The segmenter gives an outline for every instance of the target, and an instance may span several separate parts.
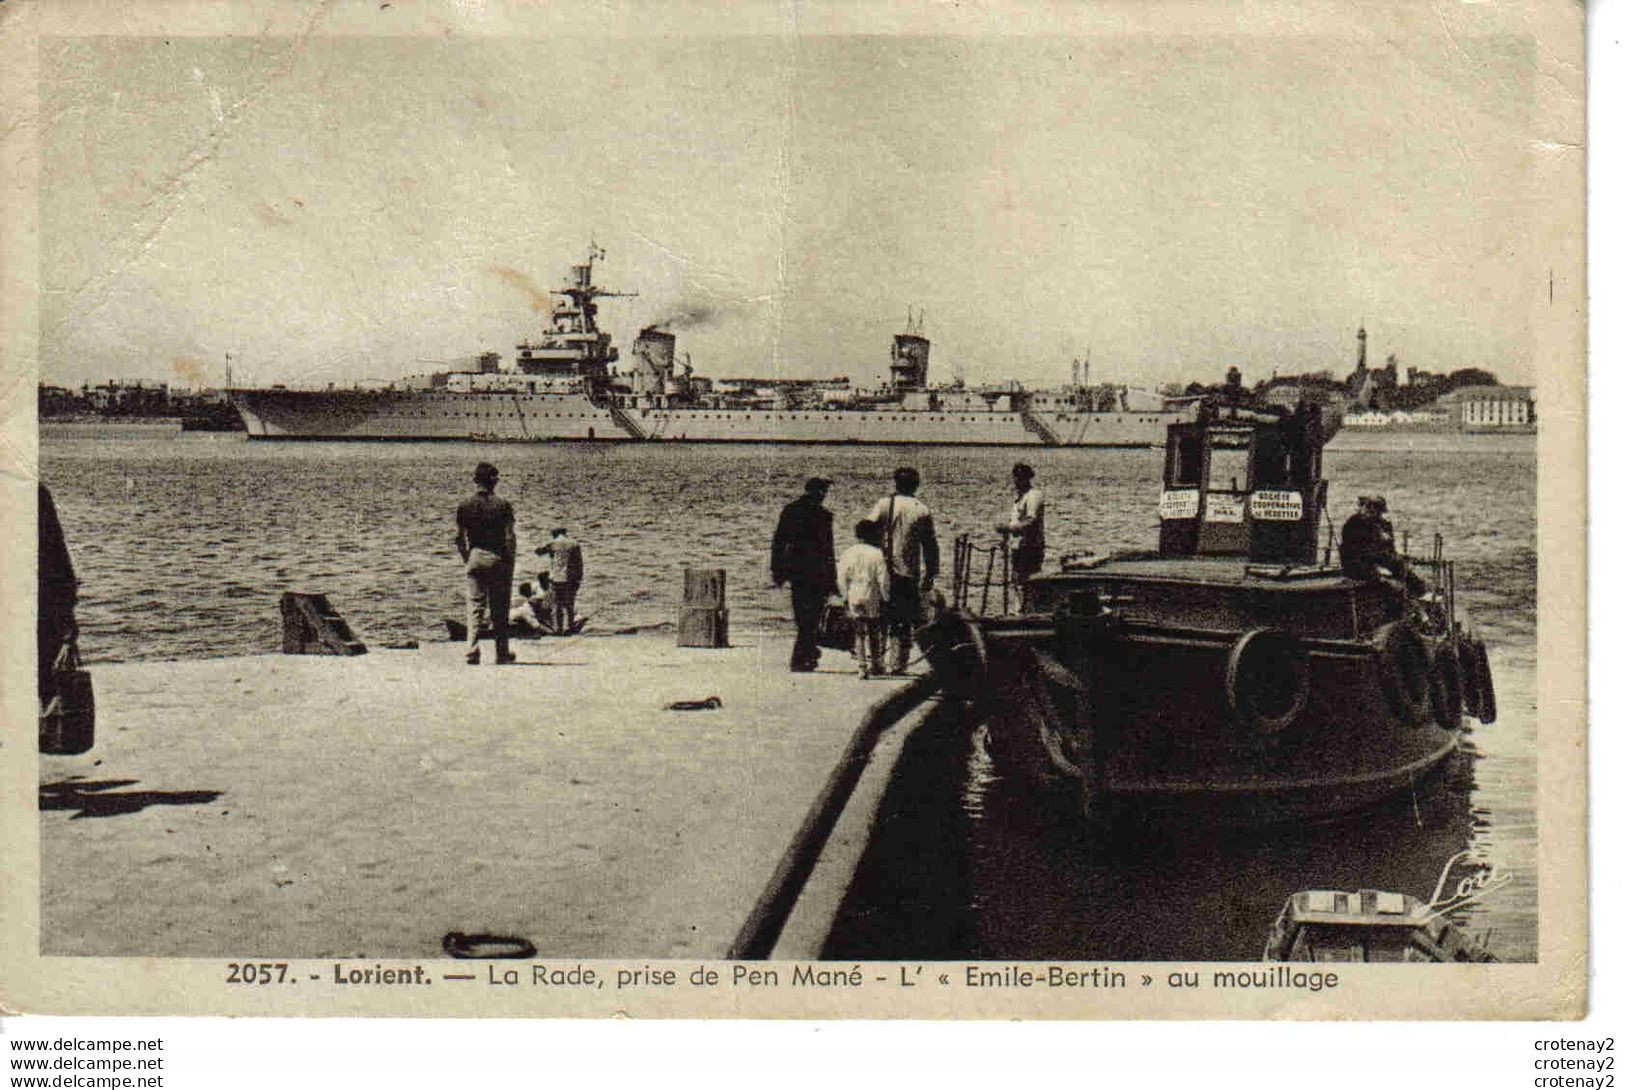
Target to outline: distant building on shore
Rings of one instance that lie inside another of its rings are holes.
[[[1445,430],[1453,426],[1450,413],[1442,409],[1420,409],[1411,411],[1401,410],[1386,411],[1376,410],[1346,414],[1343,420],[1344,426],[1350,428],[1419,428]]]
[[[48,423],[84,423],[98,421],[171,421],[188,431],[234,431],[243,429],[242,421],[225,391],[212,389],[171,389],[167,384],[127,383],[114,380],[94,386],[86,384],[77,389],[40,383],[38,389],[37,413],[40,421]]]
[[[1500,431],[1533,430],[1535,419],[1533,389],[1527,386],[1478,386],[1460,387],[1440,397],[1436,403],[1449,413],[1452,423],[1466,430]]]

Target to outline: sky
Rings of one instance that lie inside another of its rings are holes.
[[[41,41],[41,377],[70,386],[116,378],[222,385],[229,352],[235,384],[384,382],[491,349],[504,354],[541,328],[545,299],[594,241],[605,251],[598,282],[637,297],[604,300],[599,319],[626,350],[640,326],[665,320],[702,374],[878,379],[911,309],[923,312],[935,379],[1058,385],[1085,354],[1094,380],[1150,386],[1173,380],[1218,381],[1232,364],[1251,382],[1275,372],[1351,368],[1362,321],[1372,357],[1435,371],[1483,366],[1509,382],[1533,382],[1531,309],[1547,300],[1546,269],[1533,267],[1536,77],[1529,38],[1434,35],[1385,49],[1368,37],[774,37],[636,39],[286,38],[55,38]]]

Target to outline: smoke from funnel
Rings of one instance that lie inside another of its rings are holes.
[[[710,324],[723,316],[724,308],[705,302],[679,302],[668,307],[654,320],[653,325],[674,330],[689,330]]]
[[[509,285],[521,291],[529,297],[533,312],[541,313],[548,310],[550,305],[549,293],[541,289],[524,273],[512,268],[503,266],[490,266],[488,271]]]

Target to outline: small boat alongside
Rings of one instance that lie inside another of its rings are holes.
[[[978,589],[971,545],[962,541],[955,557],[954,604],[922,630],[921,641],[945,692],[976,706],[989,725],[989,748],[1000,768],[1068,785],[1093,817],[1166,815],[1255,824],[1323,817],[1357,809],[1414,785],[1456,752],[1468,718],[1493,723],[1496,697],[1485,650],[1456,601],[1454,567],[1436,538],[1431,556],[1409,562],[1423,593],[1347,576],[1334,563],[1321,456],[1324,438],[1313,406],[1286,412],[1207,403],[1194,420],[1168,426],[1156,550],[1063,560],[1060,570],[1003,591],[1018,598],[1009,614],[987,615],[995,562]]]
[[[1493,962],[1498,960],[1483,942],[1468,934],[1419,899],[1407,894],[1368,890],[1354,892],[1313,890],[1296,893],[1286,902],[1267,943],[1264,960],[1274,962],[1430,962],[1434,963]]]
[[[1357,891],[1307,890],[1290,895],[1272,928],[1264,952],[1265,962],[1388,962],[1485,963],[1498,961],[1485,938],[1471,934],[1450,919],[1451,914],[1506,885],[1509,879],[1487,860],[1473,858],[1472,851],[1463,851],[1447,860],[1431,898],[1426,901],[1408,894],[1365,889]]]

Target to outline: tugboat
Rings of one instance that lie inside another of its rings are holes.
[[[981,586],[976,586],[977,548],[962,538],[956,550],[952,604],[921,631],[921,643],[946,694],[977,706],[988,723],[990,752],[1002,768],[1026,769],[1078,793],[1088,816],[1175,817],[1252,824],[1319,818],[1354,810],[1414,784],[1456,752],[1466,713],[1486,725],[1495,719],[1494,689],[1483,644],[1457,609],[1454,568],[1436,537],[1431,557],[1408,561],[1419,592],[1348,577],[1334,563],[1318,410],[1304,403],[1289,411],[1214,401],[1203,404],[1193,421],[1168,425],[1156,550],[1062,560],[1061,570],[1002,590],[1020,597],[1010,615],[986,615],[998,561],[990,554]]]

